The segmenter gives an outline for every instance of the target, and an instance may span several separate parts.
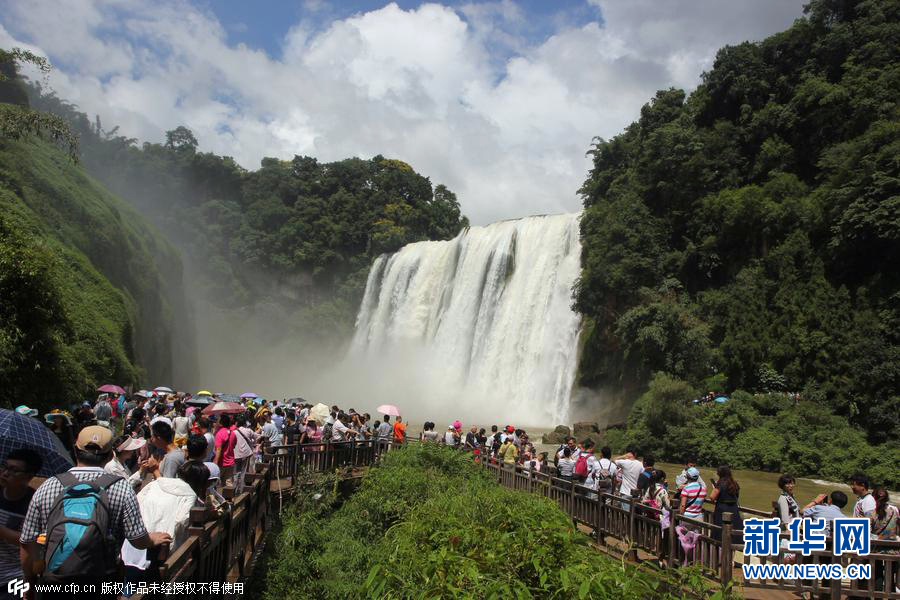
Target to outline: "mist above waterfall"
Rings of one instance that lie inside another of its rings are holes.
[[[419,419],[463,418],[470,422],[513,422],[527,426],[567,422],[577,365],[577,352],[580,317],[571,310],[571,290],[580,270],[579,214],[528,217],[467,229],[451,241],[411,243],[396,253],[379,257],[371,268],[347,362],[355,373],[353,386],[361,385],[360,393],[399,405],[404,414]]]

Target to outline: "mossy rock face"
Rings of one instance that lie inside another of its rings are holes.
[[[545,444],[560,444],[564,442],[567,437],[571,434],[568,426],[564,425],[557,425],[553,431],[542,435],[541,442]]]
[[[601,430],[599,426],[596,422],[576,422],[573,427],[573,434],[579,441],[593,434],[599,434]]]
[[[0,142],[0,296],[4,301],[0,317],[0,385],[19,402],[43,410],[81,402],[105,382],[134,387],[147,380],[171,382],[172,368],[172,338],[174,313],[170,300],[183,295],[181,263],[177,252],[145,221],[90,177],[59,150],[46,142],[36,141]]]

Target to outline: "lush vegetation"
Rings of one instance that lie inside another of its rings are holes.
[[[886,442],[879,445],[870,444],[861,430],[848,426],[846,418],[836,415],[814,402],[780,393],[754,394],[736,391],[728,402],[694,404],[698,392],[688,384],[665,374],[659,374],[651,380],[648,391],[637,400],[629,416],[626,428],[608,430],[606,441],[618,453],[631,446],[651,455],[682,463],[689,461],[714,467],[723,464],[755,470],[819,476],[834,481],[846,481],[853,473],[864,472],[877,482],[895,489],[900,486],[900,444]]]
[[[369,159],[352,158],[324,164],[309,156],[295,156],[291,161],[264,157],[258,170],[246,171],[230,157],[197,151],[198,141],[185,126],[167,132],[165,142],[137,145],[134,139],[118,135],[118,128],[104,129],[99,118],[92,120],[73,106],[33,84],[28,87],[33,106],[64,118],[79,136],[79,155],[86,169],[152,221],[182,253],[192,276],[192,291],[229,316],[253,306],[267,306],[269,310],[279,310],[277,337],[303,337],[309,344],[347,335],[351,330],[372,259],[381,253],[394,251],[412,241],[453,238],[468,223],[454,194],[442,184],[435,185],[402,161],[379,156]]]
[[[703,587],[701,581],[687,580],[669,582],[602,555],[588,545],[588,538],[573,528],[571,520],[548,499],[500,488],[472,463],[471,457],[436,445],[422,445],[389,453],[381,465],[370,470],[359,488],[350,499],[339,506],[333,493],[314,501],[310,494],[290,509],[273,552],[272,564],[264,580],[266,599],[330,598],[343,599],[372,597],[383,598],[588,598],[627,600],[633,598],[682,598],[680,584]]]
[[[42,115],[29,106],[16,75],[15,60],[30,60],[28,52],[0,53],[0,121],[0,278],[0,384],[9,402],[45,409],[78,403],[104,383],[137,384],[149,376],[161,382],[170,379],[173,370],[172,347],[173,313],[181,293],[181,264],[174,249],[132,210],[110,194],[73,162],[73,136],[63,121]],[[35,135],[63,144],[64,152]]]
[[[666,373],[666,388],[682,381],[680,392],[663,401],[658,382],[637,405],[625,436],[670,459],[692,454],[712,464],[727,461],[736,466],[841,477],[856,467],[896,483],[897,445],[900,435],[900,156],[900,111],[896,91],[900,85],[900,3],[896,0],[814,0],[790,29],[759,42],[723,48],[696,91],[664,90],[642,108],[639,120],[611,140],[598,140],[593,148],[593,167],[582,189],[585,211],[582,223],[583,272],[576,289],[576,307],[588,319],[580,377],[583,384],[624,389],[638,397],[655,373]],[[709,391],[732,394],[732,402],[720,407],[693,407],[689,400]],[[801,394],[797,406],[782,399],[784,391]]]

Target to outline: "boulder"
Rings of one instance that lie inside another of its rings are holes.
[[[590,436],[594,439],[592,434],[599,434],[601,431],[598,424],[594,422],[576,422],[573,427],[573,435],[579,442]]]
[[[570,429],[564,425],[559,425],[551,432],[543,434],[541,439],[541,443],[546,444],[562,444],[570,434]]]

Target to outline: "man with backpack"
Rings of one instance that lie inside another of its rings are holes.
[[[88,426],[81,430],[75,443],[77,464],[74,468],[46,480],[34,494],[23,524],[20,542],[24,549],[22,563],[25,576],[32,581],[39,574],[41,584],[78,584],[82,590],[86,584],[95,586],[92,597],[101,597],[102,583],[122,581],[115,570],[117,553],[127,538],[135,548],[146,549],[168,544],[172,541],[170,534],[159,532],[148,533],[145,528],[134,491],[125,479],[105,472],[102,467],[111,459],[113,436],[109,429],[99,426]],[[71,598],[72,594],[61,593],[56,596]],[[45,592],[41,597],[55,597]],[[43,573],[37,572],[43,563]]]

